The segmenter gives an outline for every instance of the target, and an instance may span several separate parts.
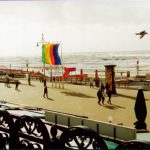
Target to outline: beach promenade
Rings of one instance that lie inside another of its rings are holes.
[[[21,80],[22,85],[19,85],[19,91],[15,90],[15,85],[12,84],[10,88],[6,87],[4,83],[0,83],[0,89],[1,93],[0,96],[0,100],[3,100],[12,103],[21,105],[34,107],[38,107],[55,111],[66,113],[88,117],[90,119],[108,122],[108,117],[111,116],[113,117],[112,123],[117,124],[121,123],[125,126],[134,127],[133,123],[136,121],[134,110],[135,101],[137,93],[137,89],[117,88],[117,95],[112,95],[112,105],[107,104],[108,97],[105,98],[105,105],[98,105],[97,101],[97,92],[98,88],[91,88],[88,86],[81,85],[65,84],[64,89],[60,88],[52,87],[52,83],[48,82],[47,81],[49,99],[43,97],[43,83],[36,81],[32,81],[29,87],[27,80]],[[146,121],[147,125],[147,129],[150,130],[150,114],[149,110],[150,104],[150,91],[144,91],[146,101],[147,109],[147,116]]]

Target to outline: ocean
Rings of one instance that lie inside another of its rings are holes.
[[[131,75],[136,75],[137,71],[137,61],[139,61],[139,74],[142,75],[149,73],[150,75],[150,51],[123,51],[118,51],[114,52],[84,52],[68,53],[64,53],[62,57],[62,62],[64,67],[76,67],[76,73],[79,73],[82,68],[84,73],[93,73],[94,75],[94,71],[97,69],[100,73],[105,71],[105,65],[116,65],[116,74],[120,74],[120,72],[124,72],[125,73],[129,70]],[[0,57],[0,66],[5,66],[9,68],[20,69],[26,69],[26,65],[28,62],[29,70],[32,70],[36,68],[36,70],[41,71],[43,66],[40,55],[39,57]],[[50,65],[45,65],[48,66]]]

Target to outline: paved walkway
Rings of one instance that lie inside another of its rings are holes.
[[[137,120],[136,119],[134,111],[135,99],[137,94],[137,90],[131,89],[125,89],[117,88],[117,91],[118,95],[113,95],[112,98],[112,105],[107,104],[108,97],[107,99],[107,96],[105,101],[106,101],[104,105],[98,105],[97,100],[98,102],[96,94],[98,89],[96,88],[91,88],[88,86],[79,85],[65,84],[65,88],[63,89],[58,87],[58,85],[57,84],[57,88],[52,88],[52,84],[50,83],[46,84],[48,85],[49,99],[45,98],[43,98],[43,84],[38,81],[31,81],[32,85],[30,87],[27,83],[27,81],[23,80],[25,81],[20,81],[24,84],[20,85],[19,86],[19,91],[15,90],[15,85],[11,85],[11,86],[12,87],[8,88],[2,83],[0,83],[0,89],[1,93],[0,96],[0,100],[4,100],[13,103],[21,105],[36,107],[39,107],[51,110],[56,111],[72,114],[83,116],[87,116],[90,119],[98,120],[108,122],[108,117],[111,116],[113,117],[113,123],[118,124],[123,123],[123,125],[127,126],[134,127],[133,123]],[[148,91],[144,91],[147,107],[147,116],[146,121],[148,128],[149,130],[150,128],[150,115],[149,110],[150,104],[150,92]]]

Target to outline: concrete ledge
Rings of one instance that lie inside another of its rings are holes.
[[[69,115],[59,113],[55,113],[50,111],[46,111],[45,114],[45,119],[46,121],[61,125],[64,125],[69,127],[72,126],[83,125],[88,127],[92,129],[99,134],[105,136],[109,137],[115,140],[115,139],[120,140],[127,141],[131,140],[135,140],[136,138],[136,129],[123,126],[113,124],[100,121],[87,119],[82,118]]]

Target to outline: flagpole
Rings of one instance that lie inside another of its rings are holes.
[[[53,73],[52,70],[53,72],[52,68],[53,69],[51,65],[51,76],[52,88],[53,86]]]
[[[41,41],[37,42],[37,48],[41,42],[42,46],[46,43],[49,43],[44,40],[44,36],[42,32],[42,36]],[[45,78],[45,63],[43,63],[43,66],[44,76]]]
[[[61,64],[62,68],[62,87],[64,90],[64,84],[63,71],[64,70],[63,65],[62,52],[62,41],[60,42],[61,52],[61,62],[62,66]]]
[[[49,43],[44,40],[44,36],[42,32],[42,39],[39,43],[38,41],[37,44],[38,47],[40,42],[42,45],[42,46],[47,43]],[[63,71],[63,65],[62,61],[63,63],[62,58],[62,41],[60,42],[61,54],[61,59],[62,73]],[[45,63],[43,63],[44,75],[45,77]],[[64,88],[64,84],[63,82],[64,78],[63,80],[63,74],[62,76],[62,88]],[[53,73],[53,68],[51,65],[52,69],[51,67],[51,73]],[[53,74],[52,76],[52,86],[53,88]],[[56,67],[55,69],[55,79],[56,77]],[[54,81],[55,83],[55,87],[57,87],[56,82],[57,81]]]
[[[42,32],[42,46],[43,46],[45,41],[44,40],[44,36]],[[44,75],[44,79],[45,77],[45,63],[43,63]]]
[[[61,64],[63,65],[62,52],[62,41],[60,41],[61,53]]]

